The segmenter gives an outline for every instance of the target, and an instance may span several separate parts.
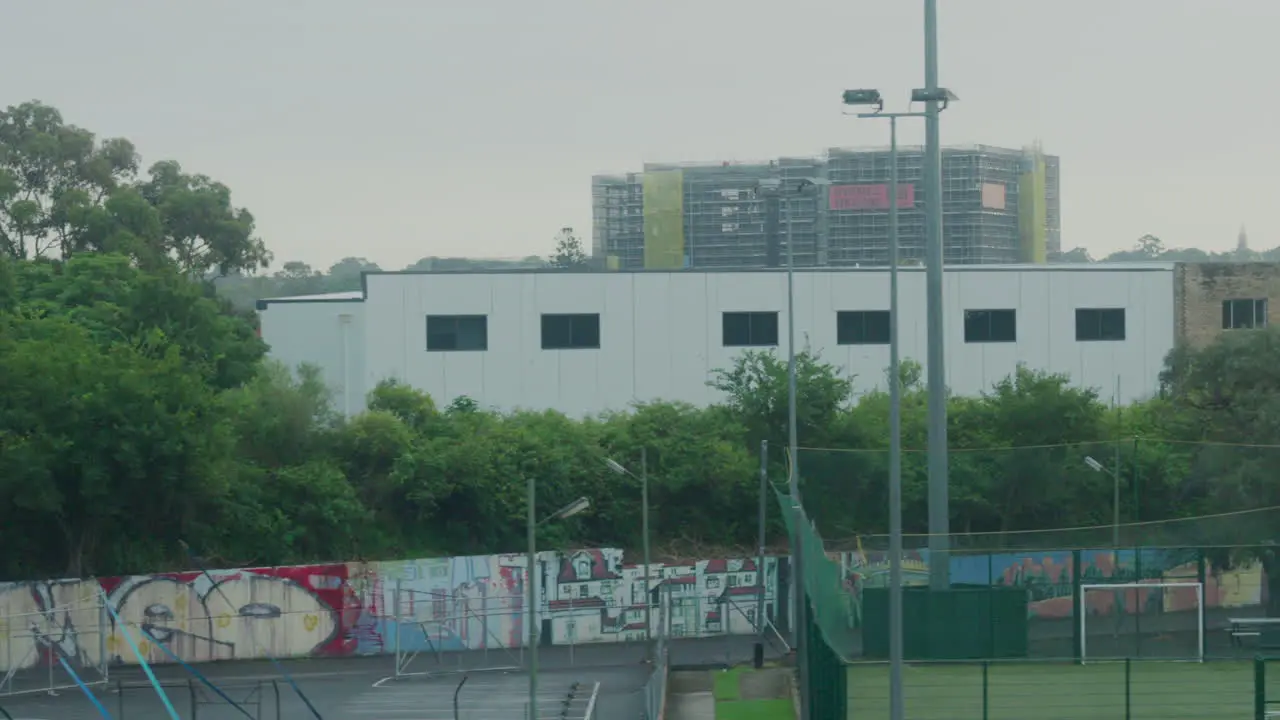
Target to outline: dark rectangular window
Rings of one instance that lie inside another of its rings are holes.
[[[1126,318],[1124,309],[1110,308],[1091,309],[1079,308],[1076,312],[1076,341],[1124,341],[1126,336]]]
[[[778,346],[778,312],[724,312],[722,323],[723,345],[727,347]]]
[[[1222,308],[1222,329],[1246,329],[1263,328],[1267,326],[1267,299],[1236,299],[1223,301]]]
[[[842,345],[881,345],[890,343],[890,316],[888,311],[874,310],[876,311],[838,311],[837,316],[837,344]]]
[[[487,351],[487,315],[429,315],[426,319],[426,346],[428,351]]]
[[[1016,311],[1012,309],[992,309],[988,310],[965,310],[964,341],[968,343],[995,343],[1016,342]]]
[[[542,314],[541,319],[541,330],[542,348],[549,350],[578,349],[600,349],[600,320],[598,314]]]

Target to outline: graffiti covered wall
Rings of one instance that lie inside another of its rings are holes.
[[[1073,580],[1076,576],[1075,555],[1072,551],[1049,551],[1041,552],[972,555],[953,555],[950,559],[951,582],[968,585],[1027,588],[1030,596],[1029,611],[1032,618],[1059,619],[1073,617]],[[1198,582],[1199,560],[1195,550],[1142,549],[1138,550],[1080,550],[1079,580],[1083,584],[1184,582]],[[1265,604],[1266,578],[1260,563],[1219,569],[1206,561],[1204,587],[1206,610],[1259,607]],[[1086,610],[1092,615],[1110,615],[1119,608],[1128,613],[1171,612],[1196,608],[1195,588],[1159,588],[1085,593]],[[885,552],[849,552],[836,555],[843,568],[847,586],[854,591],[864,587],[880,587],[887,584],[888,560]],[[928,585],[929,555],[927,549],[907,552],[903,564],[906,585]]]
[[[524,555],[496,555],[369,563],[352,563],[174,573],[85,580],[0,583],[0,674],[47,664],[53,652],[89,667],[137,663],[130,640],[150,663],[239,659],[378,654],[421,649],[458,650],[520,647],[527,640],[526,563]],[[625,563],[620,549],[594,549],[567,553],[541,553],[534,571],[544,643],[579,644],[644,639],[646,605],[670,607],[670,633],[689,637],[753,632],[759,597],[757,559],[708,560],[686,565],[654,564],[646,583],[642,566]],[[764,568],[765,615],[772,617],[777,610],[777,560],[769,557]]]

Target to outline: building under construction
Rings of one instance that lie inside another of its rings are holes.
[[[612,269],[731,268],[778,267],[784,264],[788,242],[794,239],[795,264],[802,267],[887,265],[889,196],[895,196],[899,207],[900,259],[905,263],[924,262],[926,197],[923,186],[923,150],[919,147],[899,147],[898,189],[889,192],[889,149],[860,150],[832,149],[820,158],[785,158],[762,162],[646,164],[643,172],[593,177],[593,255]],[[1036,146],[1016,151],[983,145],[942,150],[943,233],[946,264],[1042,263],[1060,252],[1060,178],[1058,157],[1045,155]],[[797,193],[803,179],[813,183]]]

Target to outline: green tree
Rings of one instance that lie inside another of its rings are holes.
[[[768,440],[772,447],[786,448],[788,436],[788,409],[789,387],[787,362],[778,358],[773,351],[748,351],[741,354],[730,368],[715,370],[708,385],[724,393],[726,406],[746,429],[746,440],[749,447],[757,449],[761,440]],[[831,432],[841,411],[847,407],[852,399],[853,377],[844,375],[841,369],[823,362],[819,355],[805,350],[796,354],[797,402],[797,434],[800,444],[813,447],[827,447],[832,440]]]
[[[138,169],[138,157],[131,143],[122,139],[110,139],[99,143],[91,132],[65,123],[60,113],[54,108],[32,101],[0,111],[0,252],[19,259],[67,256],[86,248],[85,228],[78,222],[86,219],[85,208],[99,206],[114,193],[131,182]]]
[[[219,418],[215,395],[175,348],[152,353],[148,338],[102,342],[89,328],[66,316],[6,315],[0,328],[0,377],[5,378],[5,392],[0,394],[0,492],[5,504],[47,529],[38,534],[64,560],[63,571],[73,577],[96,572],[115,572],[158,563],[165,556],[155,548],[171,545],[206,503],[215,501],[226,489],[222,469],[232,447],[227,424]]]
[[[571,227],[561,228],[557,236],[555,250],[548,262],[550,267],[566,270],[583,269],[588,266],[588,259],[581,242],[576,236]]]
[[[173,259],[184,273],[199,277],[211,272],[221,275],[237,271],[251,271],[268,266],[271,256],[262,241],[254,235],[254,217],[246,210],[232,206],[230,189],[204,175],[184,173],[178,163],[171,161],[155,163],[149,170],[149,178],[138,186],[138,191],[158,212],[163,233],[162,243],[165,254]]]
[[[0,111],[0,252],[16,259],[67,258],[86,252],[123,253],[149,268],[166,261],[175,263],[182,272],[197,275],[255,270],[266,266],[271,258],[262,241],[253,236],[253,215],[232,205],[229,188],[205,176],[184,174],[177,163],[167,161],[152,165],[146,178],[137,178],[140,161],[133,144],[123,139],[97,140],[93,133],[65,122],[58,110],[34,101]]]
[[[266,349],[249,318],[230,312],[227,306],[198,285],[168,266],[149,271],[139,267],[126,256],[111,254],[89,254],[61,262],[30,262],[18,264],[17,283],[22,305],[30,311],[44,315],[66,315],[91,331],[103,344],[122,337],[152,356],[160,356],[175,347],[180,356],[215,386],[222,389],[234,388],[253,377]]]

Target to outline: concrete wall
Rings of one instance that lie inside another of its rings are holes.
[[[170,652],[188,662],[263,658],[336,657],[395,653],[397,638],[403,652],[519,648],[528,638],[524,555],[492,555],[367,563],[340,563],[282,567],[169,573],[97,579],[0,583],[0,681],[22,669],[27,689],[40,689],[54,652],[77,662],[89,682],[104,666],[137,664],[125,632],[150,663],[173,663]],[[625,562],[621,550],[592,549],[566,553],[542,553],[537,566],[539,613],[549,642],[559,645],[639,641],[644,637],[644,599],[670,598],[669,633],[675,638],[751,633],[758,601],[756,559],[705,560],[686,564],[655,564],[646,588],[641,567]],[[1028,588],[1031,618],[1058,620],[1072,617],[1073,574],[1095,581],[1195,582],[1198,570],[1194,553],[1150,548],[1140,551],[1083,550],[1078,569],[1070,550],[952,556],[951,576],[958,583]],[[1260,564],[1242,564],[1218,568],[1209,563],[1203,600],[1207,609],[1238,609],[1261,613],[1268,581]],[[889,566],[883,551],[831,553],[849,591],[885,585]],[[1195,609],[1195,590],[1153,588],[1126,591],[1122,611],[1157,614]],[[764,569],[765,614],[774,621],[787,617],[786,586],[779,587],[780,559],[767,557]],[[927,584],[930,560],[928,551],[911,551],[903,564],[906,584]],[[1089,594],[1090,617],[1111,615],[1121,605],[1114,591]],[[0,696],[15,688],[0,682]]]
[[[48,666],[52,646],[86,668],[138,663],[125,636],[126,630],[150,664],[173,662],[152,638],[188,662],[275,657],[343,656],[394,653],[398,636],[402,651],[518,648],[528,639],[524,555],[496,555],[371,563],[349,563],[211,571],[210,577],[190,572],[82,580],[0,583],[0,678],[9,671]],[[620,550],[595,549],[563,554],[543,553],[538,560],[540,618],[550,629],[550,642],[559,645],[633,641],[644,639],[644,602],[668,594],[677,606],[669,619],[672,634],[690,637],[751,633],[756,609],[757,560],[709,560],[677,565],[654,564],[647,594],[641,566],[624,563]],[[768,558],[764,570],[766,609],[778,612],[777,559]],[[10,689],[0,682],[0,695]]]
[[[303,363],[318,366],[326,384],[331,388],[335,408],[349,415],[360,411],[365,407],[366,383],[365,378],[364,305],[360,293],[339,293],[307,299],[301,298],[259,301],[261,335],[270,346],[269,355],[292,369]]]
[[[1274,299],[1280,299],[1280,263],[1207,263],[1203,264],[1178,264],[1176,273],[1175,300],[1178,340],[1194,347],[1202,347],[1210,343],[1223,332],[1223,302],[1228,300],[1267,299],[1267,325],[1271,324],[1276,311]]]
[[[346,384],[354,412],[363,407],[363,394],[383,378],[397,378],[429,392],[441,406],[464,394],[488,407],[554,409],[576,416],[625,407],[636,401],[682,400],[704,405],[721,399],[707,384],[717,369],[730,367],[744,349],[722,345],[722,315],[734,311],[778,312],[780,353],[786,346],[786,274],[777,272],[689,272],[424,274],[378,273],[366,275],[363,324],[348,337],[363,337],[363,350],[350,351],[364,374]],[[945,277],[947,380],[954,393],[977,394],[1014,371],[1018,364],[1065,374],[1109,398],[1119,376],[1124,399],[1143,398],[1155,390],[1164,356],[1174,344],[1173,265],[956,267]],[[883,387],[888,345],[838,345],[836,318],[840,310],[887,310],[888,276],[882,269],[798,272],[795,277],[797,342],[853,375],[858,392]],[[263,314],[264,335],[276,357],[292,364],[303,359],[324,366],[328,377],[341,377],[333,309],[318,310],[308,318],[292,304],[271,304]],[[488,351],[426,352],[425,318],[434,315],[487,315]],[[547,313],[591,313],[600,315],[601,344],[598,349],[546,350],[541,348],[540,315]],[[923,362],[926,344],[924,271],[905,269],[901,284],[902,357]],[[1017,313],[1017,342],[983,344],[964,342],[965,310],[1014,309]],[[1127,316],[1125,340],[1077,342],[1074,311],[1079,308],[1122,308]],[[299,313],[279,322],[268,319],[276,313]]]

